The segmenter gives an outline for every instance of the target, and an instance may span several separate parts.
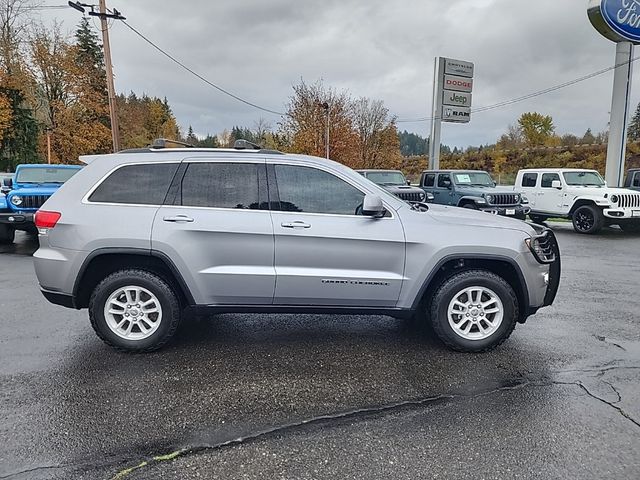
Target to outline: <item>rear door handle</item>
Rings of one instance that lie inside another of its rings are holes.
[[[178,215],[174,216],[168,216],[163,218],[163,221],[167,222],[180,223],[184,222],[187,223],[192,222],[195,220],[194,219],[185,215]]]
[[[309,228],[312,226],[311,225],[302,221],[295,221],[293,222],[285,222],[281,223],[281,226],[285,228]]]

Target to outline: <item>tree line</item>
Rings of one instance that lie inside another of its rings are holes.
[[[0,171],[13,170],[17,164],[45,162],[49,159],[54,163],[76,163],[79,155],[112,152],[112,145],[106,79],[102,46],[95,31],[87,17],[83,17],[73,35],[66,35],[58,24],[47,27],[34,21],[31,15],[34,5],[30,0],[0,0]],[[123,148],[145,146],[154,138],[163,136],[173,138],[180,137],[179,128],[167,100],[132,94],[117,96],[120,125],[121,144]]]

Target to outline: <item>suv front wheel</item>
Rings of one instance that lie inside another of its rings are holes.
[[[594,234],[600,231],[604,224],[604,218],[602,210],[593,205],[584,205],[577,208],[572,215],[572,220],[575,232],[585,234]]]
[[[118,350],[137,353],[148,352],[159,349],[167,343],[174,334],[181,320],[181,310],[177,296],[167,282],[157,275],[143,270],[120,270],[109,275],[97,285],[91,296],[89,306],[89,314],[92,326],[98,335],[104,342]]]
[[[485,270],[468,270],[456,274],[445,281],[436,291],[431,306],[431,317],[434,330],[440,339],[449,347],[455,350],[465,352],[482,352],[494,349],[506,340],[514,329],[519,313],[517,296],[511,286],[502,277]]]

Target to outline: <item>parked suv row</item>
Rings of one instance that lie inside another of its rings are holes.
[[[345,166],[319,158],[261,150],[233,149],[149,149],[81,158],[88,165],[69,180],[36,215],[40,246],[33,259],[42,292],[51,302],[74,308],[88,308],[91,323],[100,338],[117,349],[140,352],[159,348],[173,336],[185,310],[205,312],[307,312],[381,314],[415,318],[431,323],[439,337],[452,349],[479,352],[503,343],[517,324],[553,301],[559,284],[560,262],[558,249],[553,232],[515,220],[441,206],[410,205]]]

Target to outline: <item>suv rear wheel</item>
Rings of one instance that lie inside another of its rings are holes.
[[[502,277],[485,270],[469,270],[457,274],[447,279],[436,291],[431,306],[431,318],[434,330],[440,339],[449,347],[455,350],[465,352],[482,352],[494,349],[506,340],[514,329],[519,313],[517,296],[511,286]]]
[[[588,234],[593,234],[598,232],[604,226],[604,217],[600,209],[592,205],[584,205],[577,208],[572,215],[572,219],[574,230],[579,233]]]
[[[167,343],[174,334],[181,320],[181,310],[177,296],[167,282],[157,275],[143,270],[130,269],[112,273],[99,283],[92,293],[89,304],[89,314],[92,326],[100,338],[109,345],[121,351],[134,352],[148,352],[159,349]]]

